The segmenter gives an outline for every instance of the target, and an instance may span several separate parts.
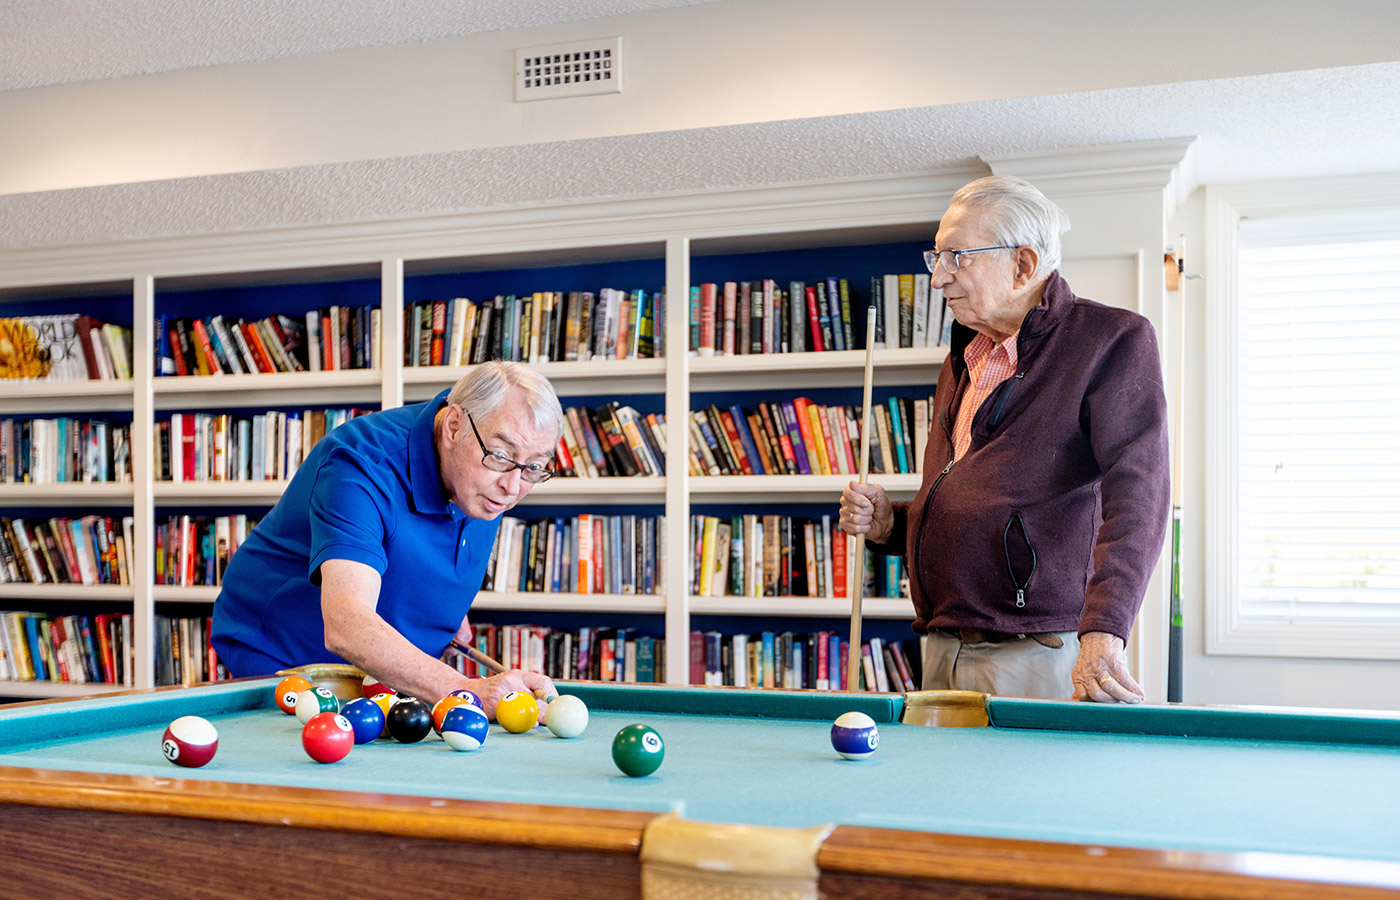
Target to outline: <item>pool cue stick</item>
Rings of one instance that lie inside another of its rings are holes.
[[[852,605],[847,674],[849,692],[860,690],[861,655],[861,634],[864,575],[865,534],[855,535],[854,549],[855,559],[850,567],[852,580],[849,591]],[[863,485],[868,482],[870,419],[873,379],[873,356],[876,328],[876,307],[870,306],[867,311],[867,327],[863,395],[863,405],[860,435],[859,483]]]
[[[503,674],[509,671],[503,664],[473,647],[461,643],[454,639],[450,642],[449,646],[469,659],[496,674]],[[537,699],[546,699],[546,690],[537,688],[533,693]]]
[[[1172,539],[1171,586],[1167,680],[1167,702],[1182,702],[1183,633],[1183,622],[1181,592],[1181,535],[1182,513],[1183,433],[1184,412],[1183,408],[1185,369],[1185,317],[1187,276],[1184,263],[1185,251],[1185,236],[1181,234],[1176,251],[1178,310],[1177,366],[1175,392],[1174,440],[1171,476],[1172,506]]]

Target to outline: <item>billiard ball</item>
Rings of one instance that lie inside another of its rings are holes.
[[[398,700],[397,694],[383,693],[374,696],[371,700],[379,707],[384,717],[383,727],[380,733],[379,737],[388,737],[388,732],[387,719],[388,713],[392,707]]]
[[[508,732],[517,734],[526,732],[537,726],[539,719],[539,709],[534,697],[523,692],[512,691],[500,699],[496,706],[496,720]]]
[[[465,752],[477,749],[483,745],[489,733],[489,721],[484,711],[465,703],[448,710],[443,718],[441,730],[442,738],[452,749]]]
[[[619,769],[628,777],[645,777],[656,771],[662,763],[665,749],[663,740],[657,732],[649,726],[642,724],[634,724],[625,727],[618,732],[613,741],[612,748],[612,758]]]
[[[484,706],[478,695],[472,691],[467,689],[458,689],[449,693],[448,696],[456,697],[460,697],[478,709],[484,710]]]
[[[307,754],[317,763],[332,763],[341,760],[349,753],[355,742],[355,733],[351,723],[346,717],[334,712],[322,712],[314,716],[304,724],[302,735],[302,745]]]
[[[587,708],[583,701],[576,696],[570,695],[560,695],[546,706],[544,717],[545,724],[551,733],[560,738],[574,738],[581,734],[587,727],[589,716]]]
[[[374,701],[364,698],[358,698],[345,704],[340,712],[350,723],[354,732],[354,743],[359,744],[371,742],[382,735],[386,724],[384,712]]]
[[[300,722],[304,725],[314,716],[323,712],[339,712],[339,700],[328,688],[318,687],[303,692],[298,696],[295,711]]]
[[[365,675],[362,681],[362,693],[365,698],[372,699],[375,695],[383,693],[392,694],[396,693],[393,689],[381,683],[378,679],[371,675]]]
[[[415,743],[424,739],[433,729],[432,711],[426,703],[415,698],[400,696],[387,713],[387,727],[390,736],[401,743]]]
[[[286,714],[294,714],[297,698],[299,694],[312,688],[311,681],[301,676],[294,675],[283,678],[278,684],[275,690],[275,703]]]
[[[879,738],[877,724],[867,715],[860,712],[846,712],[836,719],[831,730],[831,743],[836,752],[845,759],[857,760],[865,758],[873,754],[878,746]]]
[[[438,701],[432,708],[433,726],[436,732],[441,734],[443,719],[450,710],[459,705],[470,704],[465,698],[449,694]]]
[[[179,766],[193,768],[202,767],[210,761],[216,753],[218,741],[217,731],[208,720],[197,716],[183,716],[175,720],[165,729],[162,740],[162,750],[167,760]]]

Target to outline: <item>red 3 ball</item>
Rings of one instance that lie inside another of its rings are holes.
[[[354,734],[353,727],[348,719],[339,713],[323,712],[314,716],[305,724],[302,734],[302,744],[308,755],[315,761],[321,763],[332,763],[343,759],[354,745]]]
[[[164,732],[162,740],[162,750],[167,760],[179,766],[195,768],[204,766],[213,758],[217,749],[218,739],[217,731],[208,720],[197,716],[183,716],[173,721]]]

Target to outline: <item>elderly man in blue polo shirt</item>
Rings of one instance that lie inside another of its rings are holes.
[[[550,474],[562,426],[561,404],[547,379],[520,363],[496,362],[476,366],[453,387],[429,401],[356,418],[326,435],[303,462],[280,501],[231,558],[215,608],[212,642],[234,676],[266,675],[291,666],[348,661],[400,691],[432,702],[459,687],[477,691],[492,718],[496,701],[512,690],[556,692],[548,677],[517,670],[484,679],[467,678],[439,660],[451,640],[470,641],[467,613],[481,584],[501,517]]]

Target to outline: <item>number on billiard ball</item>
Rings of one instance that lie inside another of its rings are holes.
[[[831,744],[839,755],[846,759],[856,760],[865,758],[873,754],[878,746],[879,736],[876,724],[868,715],[858,712],[848,712],[838,717],[833,724],[831,731]]]
[[[162,751],[167,760],[179,766],[193,768],[202,767],[214,757],[217,749],[218,737],[216,729],[208,720],[197,716],[183,716],[170,723],[162,736]]]
[[[664,758],[664,743],[658,733],[649,726],[642,724],[634,724],[625,727],[618,732],[613,741],[612,748],[612,757],[618,768],[629,777],[642,777],[650,775],[658,769]]]

